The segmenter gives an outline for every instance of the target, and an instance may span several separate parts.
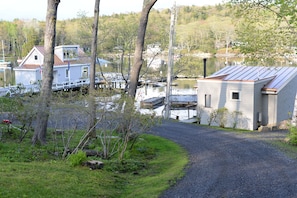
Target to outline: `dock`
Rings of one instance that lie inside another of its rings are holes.
[[[175,109],[176,110],[181,109],[179,110],[186,109],[196,109],[197,103],[197,96],[196,94],[192,94],[190,95],[170,95],[169,100],[170,98],[171,105],[171,109]]]
[[[154,98],[149,98],[141,101],[140,103],[140,107],[142,108],[149,109],[154,109],[158,107],[163,105],[164,103],[164,101],[165,97],[152,97]]]
[[[197,95],[195,94],[191,95],[170,95],[170,106],[172,110],[183,110],[187,109],[188,110],[192,109],[196,109],[197,103]],[[150,109],[154,109],[158,107],[163,105],[165,97],[153,97],[141,101],[140,103],[140,107],[143,108]]]

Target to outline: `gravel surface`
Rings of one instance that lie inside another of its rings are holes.
[[[256,132],[244,134],[237,134],[191,124],[170,121],[166,121],[162,125],[152,128],[152,133],[174,141],[184,147],[188,152],[190,161],[184,177],[173,186],[161,195],[162,198],[198,198],[203,197],[210,198],[214,197],[223,198],[235,197],[252,198],[277,198],[282,197],[289,198],[297,197],[297,164],[295,160],[291,159],[263,140],[282,139],[286,136],[286,131],[268,132]]]

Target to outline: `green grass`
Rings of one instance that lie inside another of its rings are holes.
[[[114,160],[104,161],[105,165],[103,169],[99,170],[91,170],[87,167],[81,166],[72,167],[68,161],[59,159],[51,154],[51,144],[44,147],[37,146],[33,147],[28,142],[18,143],[15,141],[0,141],[0,197],[62,197],[147,197],[157,197],[166,189],[171,185],[175,183],[178,178],[182,177],[184,168],[188,161],[187,153],[180,147],[174,143],[165,139],[151,135],[142,135],[132,150],[127,152],[126,159],[128,168],[124,171],[119,171],[113,168]],[[140,164],[140,166],[135,166],[135,164]]]
[[[297,147],[288,143],[289,142],[281,141],[282,140],[278,140],[276,141],[269,141],[269,143],[273,146],[277,148],[281,151],[283,152],[289,157],[293,159],[297,159]]]
[[[158,137],[158,138],[154,137],[154,139],[151,139],[149,145],[153,148],[158,149],[158,153],[157,157],[153,160],[149,162],[148,167],[149,167],[144,173],[145,177],[140,176],[136,178],[129,184],[124,192],[121,197],[157,197],[162,191],[166,190],[169,186],[173,184],[180,178],[184,175],[183,170],[188,161],[186,154],[186,152],[174,143]]]

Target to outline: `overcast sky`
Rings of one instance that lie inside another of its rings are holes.
[[[16,18],[21,19],[32,19],[45,20],[46,12],[47,0],[0,0],[0,20],[8,20],[10,21]],[[94,8],[95,0],[61,0],[58,9],[58,20],[76,18],[79,12],[86,12],[88,16],[92,16]],[[143,0],[101,0],[100,5],[100,15],[110,15],[115,13],[119,13],[140,12],[142,7]],[[205,5],[215,5],[223,2],[225,0],[175,0],[177,5],[196,5],[200,6]],[[174,5],[174,0],[158,0],[153,8],[159,9],[160,8],[170,8]]]

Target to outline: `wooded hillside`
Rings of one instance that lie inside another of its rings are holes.
[[[179,53],[184,53],[207,52],[214,53],[217,49],[225,47],[226,43],[236,38],[230,15],[229,9],[221,4],[216,6],[201,7],[193,6],[184,6],[178,7],[176,30],[176,44]],[[20,59],[27,55],[34,45],[43,45],[43,41],[45,22],[34,19],[30,20],[15,19],[14,21],[0,21],[0,40],[3,40],[5,56],[5,61],[10,61],[16,64],[17,59]],[[139,13],[130,13],[128,14],[115,14],[111,16],[101,16],[99,22],[99,38],[98,45],[99,53],[103,55],[109,53],[118,53],[118,49],[124,50],[126,54],[133,52],[139,17]],[[58,20],[57,25],[57,36],[56,45],[71,44],[78,44],[88,53],[90,52],[91,38],[91,27],[93,19],[85,16],[85,13],[79,13],[77,18],[68,20]],[[146,44],[152,44],[156,43],[161,44],[161,49],[167,49],[169,36],[170,8],[163,10],[153,10],[150,15],[148,30],[146,38]]]
[[[179,6],[177,10],[177,16],[175,42],[175,74],[181,74],[187,76],[196,76],[202,74],[202,58],[216,55],[217,59],[220,63],[211,62],[211,64],[219,68],[227,64],[234,64],[238,62],[253,65],[263,65],[267,66],[280,65],[296,65],[297,61],[296,54],[296,43],[295,34],[291,27],[286,27],[286,24],[280,22],[275,15],[276,13],[268,11],[263,8],[252,7],[246,11],[243,9],[236,10],[237,6],[229,6],[226,4],[220,4],[215,6],[207,6],[203,7],[193,6]],[[112,62],[115,70],[119,71],[120,60],[124,55],[124,67],[127,74],[132,60],[126,57],[133,56],[134,51],[140,12],[138,13],[118,14],[114,14],[110,16],[101,16],[99,20],[98,47],[98,55],[102,58],[106,59]],[[31,50],[34,45],[43,45],[43,39],[45,22],[36,20],[24,20],[16,19],[13,21],[0,21],[0,40],[3,40],[6,61],[10,61],[16,65],[17,59],[21,59]],[[93,18],[87,17],[83,12],[78,14],[77,18],[66,20],[58,20],[57,27],[56,45],[71,44],[77,44],[84,49],[86,53],[90,53],[92,32],[91,33]],[[145,45],[157,44],[162,50],[162,59],[166,65],[169,40],[170,16],[170,8],[162,10],[153,9],[150,14],[149,22],[146,36]],[[166,71],[165,67],[160,67],[161,72]],[[196,69],[193,75],[193,69]],[[156,74],[161,73],[158,70]]]

